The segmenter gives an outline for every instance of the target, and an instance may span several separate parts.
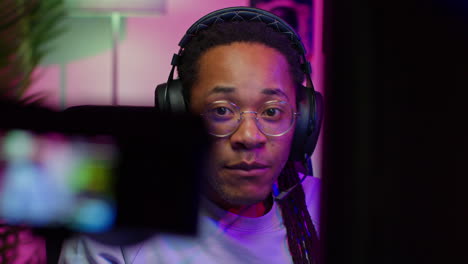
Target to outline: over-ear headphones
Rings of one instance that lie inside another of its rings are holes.
[[[303,100],[297,102],[297,106],[299,115],[296,120],[295,132],[290,155],[290,159],[294,161],[304,161],[305,158],[311,155],[316,145],[320,130],[322,115],[322,98],[321,94],[315,91],[310,77],[311,67],[305,56],[306,52],[304,46],[299,37],[291,27],[279,17],[264,10],[248,7],[229,7],[212,12],[201,18],[189,28],[179,43],[180,49],[178,53],[174,55],[171,62],[172,68],[167,82],[157,86],[155,92],[155,105],[159,110],[171,112],[184,112],[188,111],[187,101],[184,96],[182,84],[179,79],[173,79],[175,67],[178,66],[183,51],[189,41],[201,31],[215,24],[227,22],[242,21],[262,22],[276,31],[285,34],[289,39],[301,57],[301,69],[304,73],[306,78],[306,86],[302,86],[298,89],[303,89],[305,95]]]

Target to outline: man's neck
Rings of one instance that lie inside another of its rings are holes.
[[[232,206],[226,210],[232,213],[246,217],[259,217],[265,215],[271,209],[272,203],[269,202],[270,199],[265,199],[267,200],[252,205]]]
[[[230,212],[241,216],[254,218],[262,216],[269,212],[271,210],[273,203],[273,198],[269,197],[263,201],[250,205],[235,205],[229,204],[224,201],[222,201],[214,199],[209,199],[223,209]]]

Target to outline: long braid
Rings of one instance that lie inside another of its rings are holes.
[[[288,243],[289,249],[295,264],[304,263],[319,263],[319,252],[319,242],[316,230],[313,224],[305,202],[305,195],[302,186],[298,186],[284,199],[279,202],[280,207],[287,233]],[[280,190],[285,190],[291,187],[300,180],[296,169],[293,162],[288,162],[282,172],[278,179],[278,182]]]

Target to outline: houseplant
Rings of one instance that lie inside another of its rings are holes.
[[[41,101],[42,94],[31,94],[27,91],[35,80],[37,67],[45,55],[51,48],[50,41],[61,33],[65,29],[59,25],[65,15],[64,0],[0,0],[0,100],[18,102],[23,104]],[[25,261],[25,254],[19,253],[24,235],[28,233],[25,228],[17,226],[9,226],[3,223],[0,218],[0,263],[15,263],[20,260],[29,263],[42,263],[45,252],[35,252],[41,250],[40,246],[33,250]],[[2,114],[9,114],[0,112],[0,123]]]

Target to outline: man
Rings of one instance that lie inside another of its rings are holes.
[[[298,105],[304,95],[301,84],[305,76],[301,69],[301,58],[286,35],[276,31],[263,22],[235,22],[215,23],[195,35],[184,48],[178,67],[179,76],[190,111],[201,115],[206,121],[210,133],[214,138],[213,154],[209,162],[210,172],[206,179],[199,225],[199,235],[195,239],[168,235],[158,235],[143,243],[132,247],[108,247],[85,238],[71,240],[66,244],[62,253],[62,263],[274,263],[317,263],[319,254],[317,237],[319,184],[317,179],[308,176],[302,184],[295,186],[300,180],[293,162],[289,159],[296,128]],[[284,191],[294,186],[287,196],[277,202],[272,195],[274,189]]]

